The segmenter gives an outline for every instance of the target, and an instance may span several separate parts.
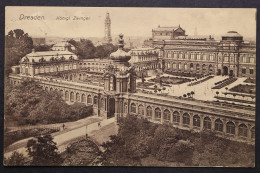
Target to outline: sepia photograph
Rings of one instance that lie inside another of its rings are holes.
[[[3,162],[4,166],[103,166],[162,167],[255,167],[256,67],[256,20],[257,8],[174,8],[122,7],[74,7],[12,6],[5,6],[4,117],[4,131]]]

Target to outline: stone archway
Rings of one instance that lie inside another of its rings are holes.
[[[228,75],[228,67],[224,66],[223,67],[223,71],[222,75]]]
[[[109,98],[108,103],[108,108],[107,119],[110,118],[114,117],[115,113],[115,99],[113,98]]]

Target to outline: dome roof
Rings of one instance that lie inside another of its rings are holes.
[[[234,31],[229,31],[224,35],[222,36],[224,37],[242,37],[238,32]]]
[[[121,49],[118,49],[117,51],[110,54],[110,58],[115,61],[120,62],[126,62],[130,60],[131,58],[130,53],[128,53]]]
[[[118,62],[128,62],[131,58],[131,57],[130,53],[125,52],[123,49],[124,45],[123,34],[121,34],[119,35],[120,39],[119,37],[118,49],[117,51],[110,54],[110,57],[113,61]]]

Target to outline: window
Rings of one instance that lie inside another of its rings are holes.
[[[229,59],[228,55],[225,55],[224,60],[226,63],[227,61],[228,63]]]
[[[97,96],[95,96],[94,99],[94,105],[98,104],[97,103]]]
[[[255,62],[253,57],[250,57],[250,63],[254,63]]]
[[[194,60],[195,58],[195,54],[193,52],[191,55],[191,59]]]
[[[229,134],[235,134],[235,126],[233,122],[228,122],[226,126],[226,133]]]
[[[144,115],[144,106],[143,105],[139,105],[138,110],[138,114],[140,115]]]
[[[164,120],[166,121],[170,121],[170,111],[166,109],[164,112]]]
[[[90,95],[88,95],[87,99],[87,103],[90,104],[92,103],[92,96]]]
[[[193,126],[196,127],[200,127],[200,117],[198,115],[194,115],[193,120]]]
[[[70,94],[70,101],[73,102],[74,102],[74,93],[72,91]]]
[[[203,60],[207,60],[207,55],[205,54],[201,55],[203,56]]]
[[[186,125],[190,125],[190,118],[189,114],[185,113],[183,115],[183,124]]]
[[[181,58],[182,60],[183,55],[181,52],[179,55],[180,60]]]
[[[69,94],[67,90],[65,93],[65,101],[69,101]]]
[[[78,92],[76,95],[76,101],[79,102],[80,102],[80,96]]]
[[[174,52],[174,58],[177,59],[178,57],[178,56],[177,52]]]
[[[184,64],[184,69],[187,70],[187,64]]]
[[[255,139],[255,127],[252,127],[251,130],[251,138],[254,139]]]
[[[136,106],[133,102],[131,105],[131,113],[136,113]]]
[[[206,65],[204,63],[202,66],[202,70],[205,71],[206,69]]]
[[[180,121],[180,113],[176,111],[173,113],[173,122],[179,123]]]
[[[241,124],[240,126],[239,124],[239,131],[238,135],[242,137],[247,137],[248,130],[246,125],[245,124]]]
[[[223,131],[223,124],[221,120],[219,119],[218,118],[215,122],[215,130],[221,132]]]
[[[210,54],[210,61],[214,61],[214,54]]]
[[[146,116],[148,117],[152,117],[152,109],[149,105],[146,110]]]
[[[242,74],[246,74],[246,69],[244,68],[242,68]]]
[[[242,57],[242,62],[245,63],[247,62],[247,59],[245,55]]]
[[[254,70],[252,69],[250,69],[250,74],[254,74]]]
[[[85,103],[86,102],[86,98],[85,94],[82,94],[81,101],[81,102]]]
[[[213,71],[213,67],[210,63],[209,67],[209,71],[212,72]]]
[[[204,120],[204,129],[209,130],[211,129],[211,119],[209,117],[205,117]]]
[[[155,111],[155,120],[159,121],[161,118],[161,110],[158,108],[156,108]]]
[[[200,67],[198,63],[196,66],[196,70],[199,71],[200,69]]]

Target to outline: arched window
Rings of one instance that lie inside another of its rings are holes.
[[[193,126],[196,127],[200,127],[200,117],[198,115],[194,115],[193,118]]]
[[[193,63],[191,63],[190,65],[190,69],[192,72],[193,68]]]
[[[239,127],[239,131],[238,135],[242,137],[247,137],[248,129],[246,125],[244,124],[240,124]]]
[[[161,110],[158,108],[156,108],[155,111],[155,120],[160,121],[161,119]]]
[[[133,103],[131,105],[131,113],[136,113],[136,105],[137,104]]]
[[[146,116],[148,117],[152,117],[152,109],[149,105],[146,109]]]
[[[65,93],[65,101],[69,101],[69,92],[67,90]]]
[[[82,94],[81,98],[81,102],[86,103],[86,98],[85,94]]]
[[[92,104],[92,97],[93,96],[89,95],[87,97],[87,104]]]
[[[144,115],[144,106],[143,105],[139,105],[138,108],[138,114],[140,115]]]
[[[198,63],[196,66],[196,70],[199,71],[200,69],[200,67]]]
[[[232,122],[228,122],[226,125],[226,133],[229,134],[235,134],[235,124]]]
[[[72,91],[70,94],[70,101],[73,102],[74,102],[74,93]]]
[[[202,70],[205,71],[206,69],[206,65],[204,63],[202,66]]]
[[[183,116],[183,125],[190,125],[190,117],[188,113],[184,113]]]
[[[76,95],[76,101],[79,102],[80,102],[80,96],[78,92]]]
[[[204,129],[209,130],[211,129],[211,119],[209,117],[205,117],[204,120],[203,124],[204,122]]]
[[[170,119],[170,115],[171,115],[169,110],[167,109],[165,110],[164,111],[164,121],[168,121],[169,123]]]
[[[215,130],[221,132],[223,131],[223,122],[219,119],[218,118],[215,122]]]
[[[94,96],[94,103],[96,106],[97,102],[97,96]]]
[[[209,67],[209,71],[212,72],[213,71],[213,67],[210,63]]]
[[[187,70],[187,64],[184,64],[184,70]]]
[[[251,138],[254,139],[255,139],[255,127],[252,127],[251,130]]]
[[[173,122],[180,123],[180,113],[176,111],[174,112],[173,113]]]

